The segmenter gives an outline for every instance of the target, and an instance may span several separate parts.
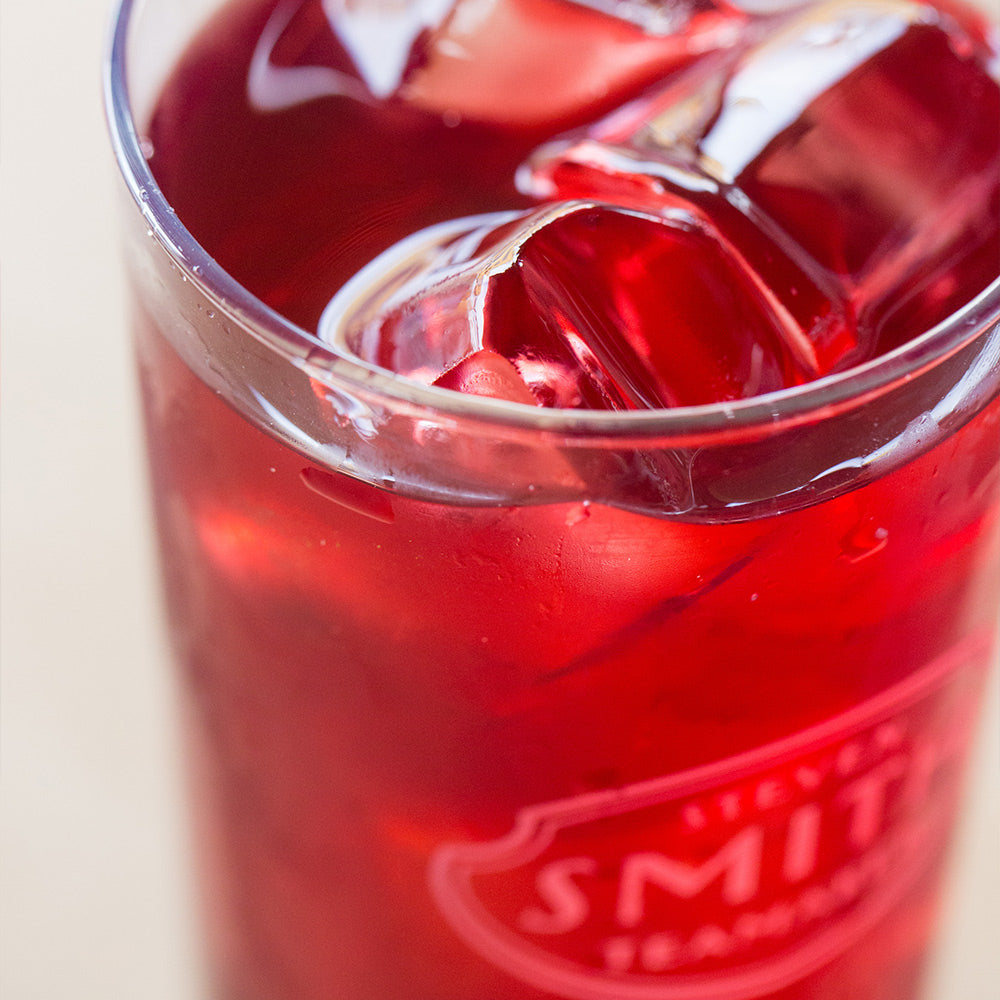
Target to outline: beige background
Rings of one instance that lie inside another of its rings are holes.
[[[123,324],[115,238],[114,172],[102,121],[99,67],[110,0],[2,0],[0,195],[2,199],[2,643],[2,959],[0,993],[7,1000],[191,1000],[198,995],[196,949],[185,862],[185,837],[171,726],[171,687],[157,617],[128,346]],[[1000,971],[1000,781],[997,694],[993,688],[958,859],[958,875],[945,916],[945,944],[930,1000],[996,1000]]]

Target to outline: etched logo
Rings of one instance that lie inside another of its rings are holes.
[[[862,938],[906,893],[940,854],[948,835],[956,787],[990,644],[986,634],[974,636],[907,679],[856,708],[791,737],[726,760],[625,787],[529,806],[519,813],[510,834],[493,842],[446,844],[433,855],[428,877],[438,906],[457,934],[484,958],[532,986],[572,1000],[750,1000],[788,986],[826,964]]]

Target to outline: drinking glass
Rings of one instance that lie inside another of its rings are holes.
[[[144,126],[166,74],[193,33],[220,4],[209,0],[122,0],[107,73],[108,116],[124,184],[124,240],[170,638],[177,663],[213,994],[226,1000],[834,1000],[909,1000],[917,995],[984,674],[995,652],[1000,583],[1000,284],[995,283],[944,322],[878,359],[803,386],[727,403],[630,412],[551,410],[417,384],[344,353],[265,306],[223,270],[189,233],[149,172]]]

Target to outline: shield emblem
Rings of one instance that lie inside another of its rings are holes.
[[[956,790],[991,643],[990,634],[976,634],[888,690],[835,718],[779,741],[725,760],[627,786],[528,806],[519,812],[508,835],[493,841],[444,844],[432,855],[428,883],[439,909],[461,939],[487,961],[533,987],[570,1000],[751,1000],[791,985],[841,955],[879,923],[942,856],[954,811]]]

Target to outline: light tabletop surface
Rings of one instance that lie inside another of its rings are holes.
[[[157,607],[130,355],[124,321],[116,233],[116,173],[103,124],[99,70],[111,0],[70,0],[54,3],[2,0],[0,195],[2,210],[2,644],[2,904],[0,995],[9,1000],[194,1000],[201,996],[172,712],[172,689]],[[927,1000],[996,1000],[1000,977],[1000,732],[995,684],[991,690],[943,923],[943,947]]]

